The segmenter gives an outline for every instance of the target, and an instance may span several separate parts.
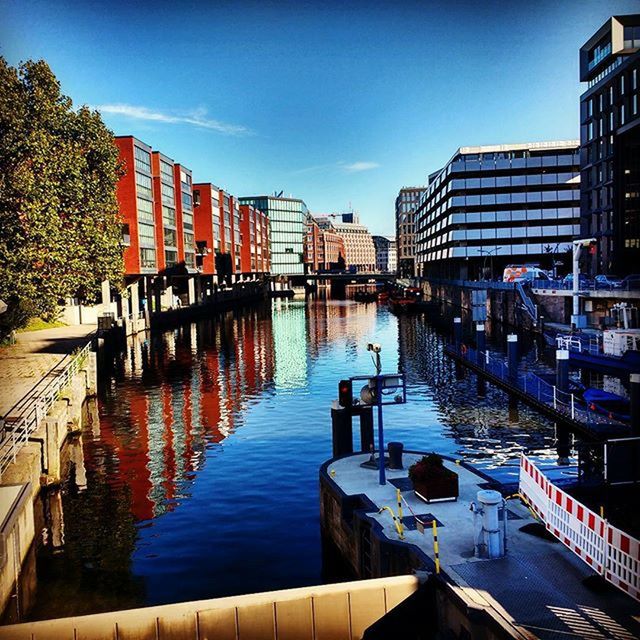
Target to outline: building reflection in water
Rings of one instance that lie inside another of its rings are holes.
[[[329,409],[340,377],[371,373],[372,365],[366,342],[381,342],[385,369],[407,372],[410,402],[390,411],[385,421],[389,436],[416,448],[500,464],[525,446],[544,447],[553,433],[549,426],[522,408],[517,426],[508,424],[503,394],[487,385],[487,397],[478,400],[473,375],[457,381],[453,364],[443,356],[443,339],[421,315],[395,318],[386,308],[344,300],[325,301],[321,296],[305,302],[284,301],[215,318],[132,339],[100,381],[98,418],[95,408],[85,417],[82,437],[69,446],[67,479],[62,489],[44,493],[36,604],[29,617],[43,618],[313,584],[321,580],[320,542],[317,524],[317,472],[331,451]]]

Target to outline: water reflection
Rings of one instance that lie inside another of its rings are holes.
[[[60,490],[47,493],[38,565],[39,586],[32,619],[314,584],[322,581],[317,495],[317,468],[331,453],[329,410],[339,378],[373,372],[367,342],[382,343],[384,370],[402,369],[408,376],[408,405],[390,408],[385,421],[388,437],[403,441],[408,448],[432,449],[492,465],[513,463],[519,450],[548,448],[553,438],[552,426],[521,406],[517,423],[510,424],[504,394],[488,385],[485,396],[478,399],[475,376],[457,376],[453,363],[443,356],[443,339],[429,318],[417,316],[396,317],[376,305],[318,299],[307,302],[279,301],[267,307],[226,314],[158,334],[137,337],[111,362],[100,388],[99,415],[85,421],[82,436],[69,451],[67,480]],[[497,346],[502,337],[497,330],[491,336]],[[530,351],[522,359],[538,357]]]

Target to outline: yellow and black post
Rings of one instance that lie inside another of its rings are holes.
[[[437,525],[435,517],[432,521],[433,541],[434,553],[436,574],[440,574],[439,546],[438,543]]]

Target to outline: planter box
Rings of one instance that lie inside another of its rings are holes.
[[[456,501],[459,494],[458,475],[453,474],[423,482],[414,482],[414,492],[418,497],[428,503],[438,501],[447,501],[449,500]]]

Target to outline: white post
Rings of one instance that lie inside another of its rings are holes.
[[[101,284],[101,294],[102,312],[107,313],[111,312],[111,295],[110,284],[109,280],[104,280]]]
[[[575,419],[575,410],[574,399],[574,395],[572,392],[571,397],[571,415],[572,419]]]
[[[555,409],[557,405],[556,403],[557,401],[556,398],[556,387],[554,384],[553,389],[553,405]]]

